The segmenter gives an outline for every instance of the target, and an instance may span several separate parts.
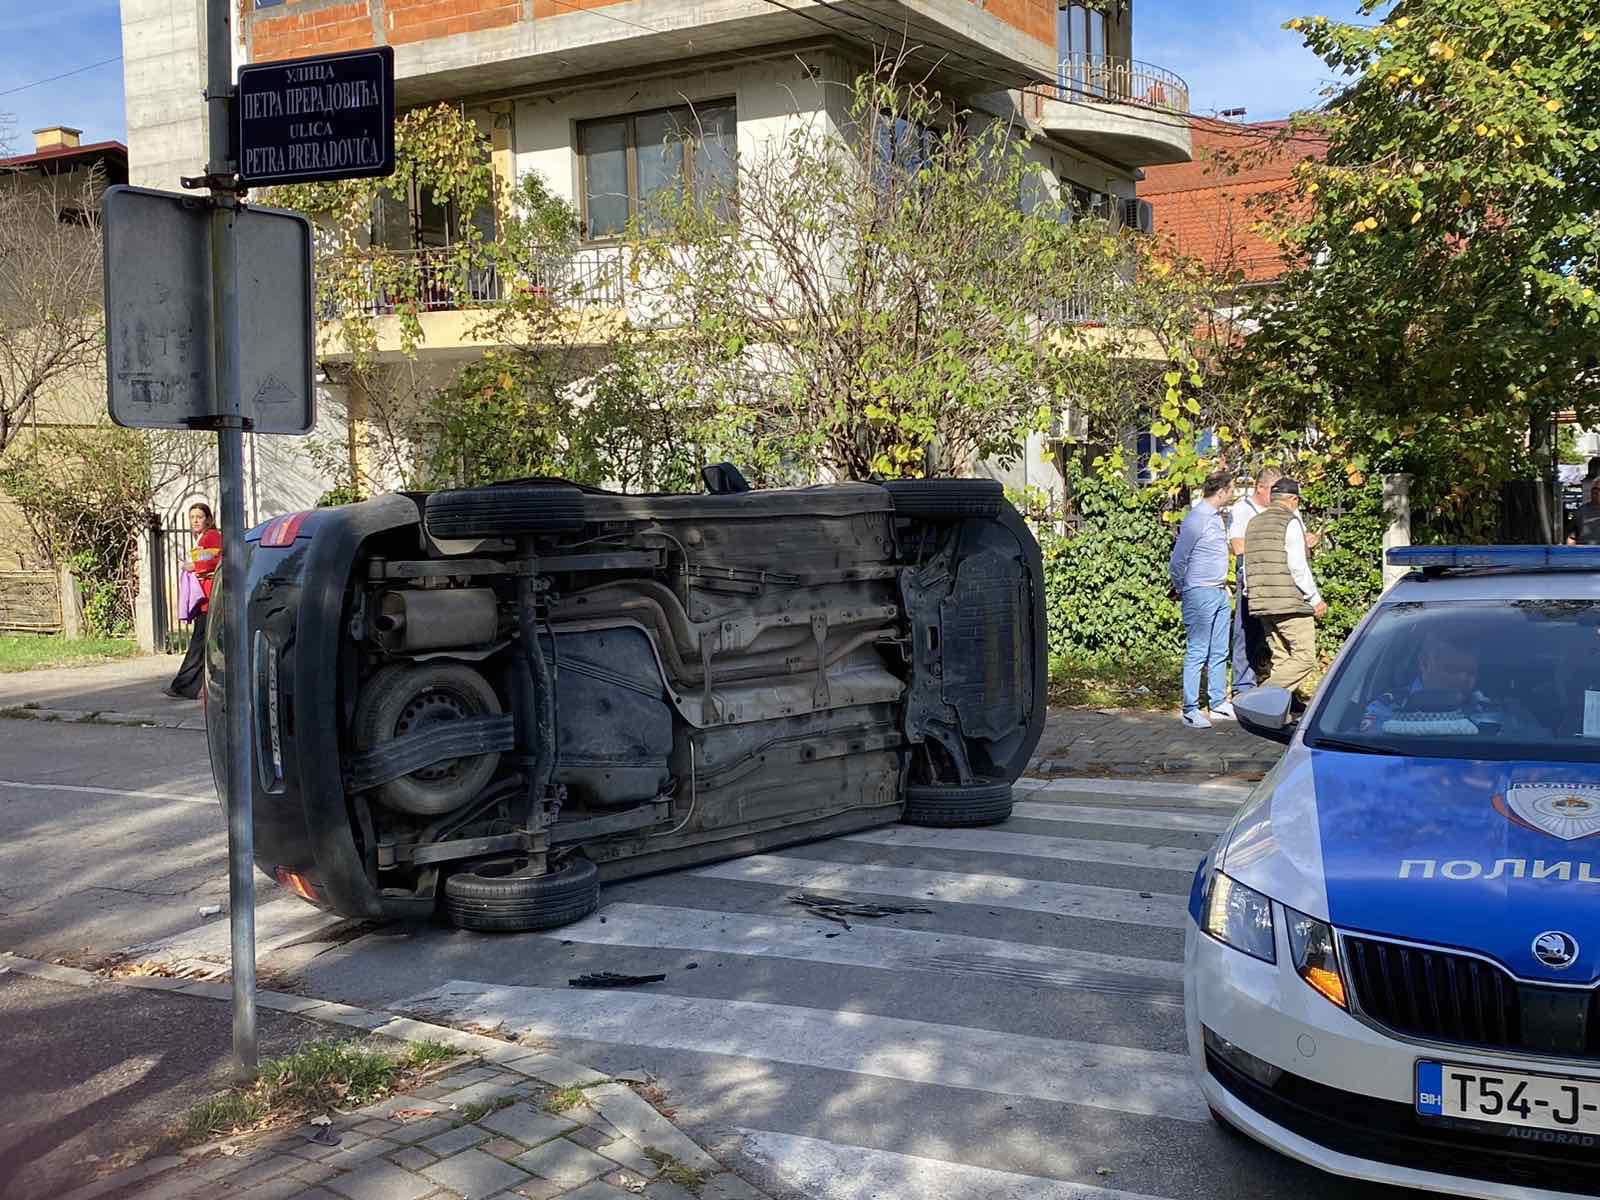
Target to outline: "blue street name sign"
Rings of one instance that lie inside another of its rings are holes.
[[[237,172],[244,187],[255,187],[391,175],[395,169],[393,48],[378,48],[245,66],[239,69],[234,125]]]

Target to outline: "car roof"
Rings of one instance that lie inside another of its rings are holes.
[[[1448,572],[1429,575],[1413,571],[1383,594],[1379,605],[1482,600],[1600,600],[1600,572],[1562,570],[1540,571],[1487,570]]]

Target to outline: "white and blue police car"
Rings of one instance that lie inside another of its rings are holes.
[[[1186,950],[1187,1035],[1206,1098],[1218,1120],[1293,1158],[1347,1177],[1460,1196],[1518,1198],[1600,1194],[1600,547],[1416,547],[1390,551],[1390,564],[1411,568],[1362,619],[1298,723],[1283,689],[1260,688],[1235,701],[1243,726],[1289,747],[1210,852],[1193,883]]]

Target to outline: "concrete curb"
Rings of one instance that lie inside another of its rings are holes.
[[[557,1088],[580,1086],[592,1097],[596,1110],[638,1149],[663,1149],[693,1168],[717,1174],[728,1170],[618,1078],[560,1057],[513,1043],[393,1013],[268,990],[257,990],[257,1005],[402,1041],[429,1040],[443,1042],[538,1083]],[[9,971],[83,989],[124,986],[223,1000],[231,999],[231,988],[225,984],[154,977],[121,980],[105,978],[87,970],[39,961],[0,951],[0,974]],[[152,1159],[54,1198],[58,1200],[93,1200],[148,1181],[218,1149],[222,1141]],[[744,1196],[765,1200],[765,1196],[740,1179]],[[222,1139],[236,1144],[245,1138]]]
[[[30,702],[0,708],[0,718],[69,724],[88,724],[175,729],[204,732],[205,723],[202,715],[179,717],[163,714],[53,708]]]

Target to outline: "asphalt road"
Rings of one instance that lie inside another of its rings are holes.
[[[774,1195],[847,1200],[1111,1200],[1245,1196],[1267,1200],[1372,1200],[1397,1194],[1324,1177],[1215,1128],[1190,1077],[1182,1025],[1180,921],[1191,872],[1231,808],[1232,796],[1105,782],[1030,794],[1003,827],[948,832],[898,826],[694,870],[606,886],[598,914],[550,935],[477,935],[435,927],[382,929],[298,964],[305,993],[511,1029],[605,1070],[644,1069],[656,1075],[685,1128]],[[202,736],[186,731],[0,723],[0,947],[40,957],[117,949],[157,936],[216,937],[195,911],[226,896],[223,823],[212,805]],[[841,925],[817,918],[788,899],[800,890],[834,892],[930,910]],[[567,980],[588,971],[667,974],[665,983],[628,991],[568,989]],[[280,898],[269,912],[298,913],[304,906]]]

